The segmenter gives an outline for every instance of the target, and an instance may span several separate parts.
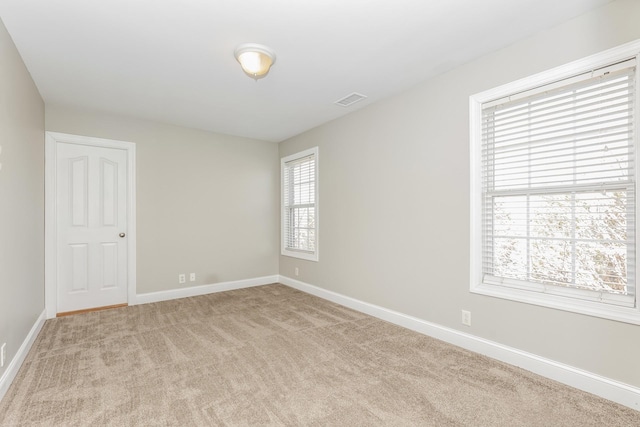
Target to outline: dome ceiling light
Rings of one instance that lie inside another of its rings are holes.
[[[240,64],[244,72],[250,77],[256,80],[265,77],[268,73],[271,67],[275,63],[276,55],[269,48],[263,45],[252,43],[246,43],[238,46],[235,50],[234,55]]]

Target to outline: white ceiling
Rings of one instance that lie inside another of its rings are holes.
[[[607,0],[0,0],[0,15],[19,50],[46,104],[85,108],[269,141],[280,141],[411,87],[419,82],[611,1]],[[232,53],[237,45],[247,42],[265,44],[274,50],[278,58],[268,77],[255,82],[242,72]],[[369,97],[347,108],[333,104],[353,91]]]

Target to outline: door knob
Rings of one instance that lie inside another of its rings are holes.
[[[123,238],[127,235],[124,233],[119,233],[119,237],[122,238]]]

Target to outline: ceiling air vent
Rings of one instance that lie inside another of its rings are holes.
[[[337,101],[335,101],[335,104],[345,107],[347,107],[363,99],[367,98],[366,96],[355,92],[352,93]]]

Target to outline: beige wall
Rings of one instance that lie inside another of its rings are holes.
[[[314,146],[319,146],[320,202],[320,261],[316,263],[280,256],[280,274],[294,278],[294,268],[299,266],[301,281],[555,360],[636,386],[640,386],[640,326],[627,324],[469,293],[469,106],[471,95],[635,39],[640,38],[640,1],[620,0],[602,8],[437,77],[413,89],[293,138],[280,144],[280,157]],[[461,326],[461,308],[472,312],[472,327]]]
[[[279,165],[277,144],[98,113],[46,105],[46,130],[135,142],[137,158],[137,294],[278,274],[278,237],[279,209],[273,202],[279,193]],[[197,282],[178,285],[178,274],[196,272]]]
[[[17,351],[44,308],[44,104],[32,79],[4,26],[0,20],[0,144],[2,148],[0,159],[2,166],[0,173],[0,344],[7,342],[7,356],[9,360],[13,359]],[[8,362],[0,371],[0,378],[8,366]]]

